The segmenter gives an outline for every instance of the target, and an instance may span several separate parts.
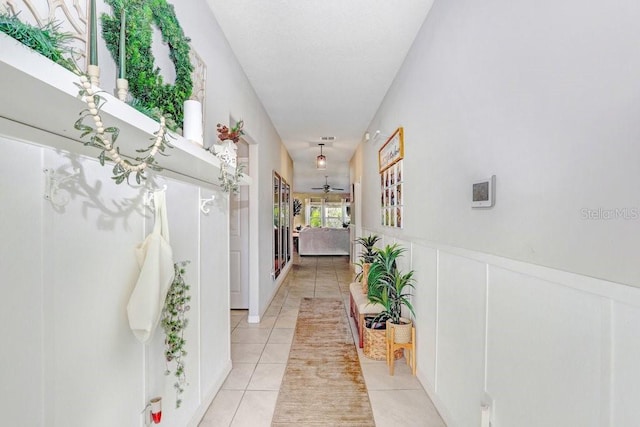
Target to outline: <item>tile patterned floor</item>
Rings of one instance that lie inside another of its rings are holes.
[[[286,279],[259,324],[247,323],[247,311],[233,310],[231,314],[231,352],[233,368],[199,425],[203,427],[253,427],[270,426],[280,386],[284,373],[296,323],[301,297],[342,297],[348,308],[349,292],[348,287],[353,275],[347,257],[295,257],[294,264]],[[441,427],[445,425],[419,382],[411,373],[403,359],[396,362],[395,375],[390,376],[385,362],[367,359],[358,348],[359,356],[377,427],[419,427]],[[352,332],[356,328],[351,320]]]

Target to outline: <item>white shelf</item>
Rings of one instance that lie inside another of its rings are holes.
[[[33,141],[71,152],[96,157],[99,153],[98,149],[83,146],[79,137],[81,133],[72,127],[86,105],[78,98],[78,88],[74,83],[79,82],[78,76],[30,49],[4,34],[0,32],[0,117],[25,125],[31,128],[57,135],[63,138],[48,138],[44,141]],[[116,126],[121,130],[116,144],[124,156],[136,157],[136,150],[148,147],[155,132],[160,128],[158,123],[107,93],[100,93],[107,102],[102,109],[101,115],[106,126]],[[220,167],[219,159],[195,143],[187,140],[181,136],[171,133],[174,138],[169,141],[176,148],[164,150],[168,156],[157,155],[156,160],[161,168],[213,184],[217,184]],[[245,175],[240,183],[246,185],[251,184],[251,178]]]

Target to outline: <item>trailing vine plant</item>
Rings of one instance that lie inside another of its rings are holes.
[[[190,98],[193,87],[191,75],[193,68],[189,56],[190,48],[189,43],[190,39],[186,37],[176,17],[174,9],[166,0],[104,0],[113,8],[113,15],[102,14],[101,19],[103,37],[114,60],[118,61],[120,21],[121,9],[125,8],[126,18],[126,66],[130,92],[147,109],[159,109],[165,117],[169,117],[174,120],[178,127],[182,127],[184,101]],[[163,40],[168,46],[170,51],[169,55],[175,67],[176,76],[174,85],[165,84],[158,68],[154,63],[152,52],[153,23],[161,30]]]
[[[236,166],[235,170],[231,171],[229,170],[230,166],[225,162],[221,160],[219,180],[221,188],[223,192],[238,194],[239,190],[239,182],[240,178],[244,176],[244,165],[240,164]]]
[[[80,139],[90,136],[84,145],[91,146],[102,150],[98,158],[103,167],[106,160],[115,162],[112,178],[117,185],[125,181],[129,182],[129,176],[134,172],[136,181],[139,185],[142,180],[146,178],[144,174],[147,168],[158,171],[163,169],[157,165],[155,157],[159,152],[163,153],[166,147],[173,148],[168,141],[164,117],[160,116],[160,128],[155,134],[154,142],[148,148],[135,150],[139,153],[148,153],[143,157],[135,157],[136,164],[121,157],[119,148],[114,145],[120,132],[118,127],[106,127],[99,113],[106,102],[100,94],[101,90],[93,88],[88,77],[83,74],[80,78],[80,84],[76,83],[79,88],[79,97],[87,104],[87,108],[80,112],[80,118],[74,123],[74,128],[82,132]],[[93,123],[87,124],[84,120],[90,117]]]
[[[169,363],[175,362],[175,373],[176,380],[174,387],[176,391],[176,408],[180,408],[182,401],[179,396],[184,392],[184,387],[186,383],[185,367],[183,357],[187,355],[185,348],[184,330],[188,324],[188,320],[185,313],[190,309],[189,302],[191,298],[188,293],[190,286],[186,284],[184,279],[185,267],[188,263],[188,261],[179,262],[174,264],[175,274],[174,279],[167,294],[164,307],[162,312],[161,323],[165,333],[165,357],[167,365],[165,375],[170,375]]]

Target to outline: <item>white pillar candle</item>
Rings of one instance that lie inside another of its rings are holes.
[[[184,103],[184,113],[183,136],[187,139],[195,142],[203,146],[203,129],[202,106],[200,102],[196,100],[186,100]]]

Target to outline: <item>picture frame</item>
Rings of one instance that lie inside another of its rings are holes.
[[[380,172],[380,192],[381,214],[381,225],[386,227],[403,228],[403,216],[404,198],[403,159],[398,159],[394,164],[389,166],[385,170]]]
[[[387,140],[379,150],[378,156],[379,164],[379,173],[383,172],[404,158],[404,135],[403,128],[399,127]]]

